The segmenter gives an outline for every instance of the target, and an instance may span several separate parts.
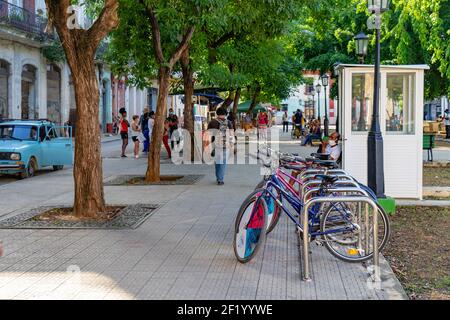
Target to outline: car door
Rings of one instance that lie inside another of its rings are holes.
[[[43,155],[45,166],[66,165],[72,165],[73,153],[71,133],[66,136],[61,132],[66,132],[67,127],[49,126],[45,126],[46,130],[46,136],[42,144]]]

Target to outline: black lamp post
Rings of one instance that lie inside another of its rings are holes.
[[[321,120],[320,105],[320,100],[321,86],[319,82],[316,86],[316,91],[318,95],[318,118],[319,124],[321,124]]]
[[[336,115],[336,131],[339,132],[339,102],[340,96],[339,81],[339,71],[338,67],[340,63],[338,61],[334,66],[334,75],[337,80],[338,81],[334,84],[339,86],[338,87],[337,93],[338,92],[337,96]]]
[[[312,96],[312,106],[313,114],[312,118],[316,117],[315,116],[314,114],[315,110],[315,99],[314,101],[315,96],[315,92],[314,85],[312,89],[310,92]],[[310,115],[308,120],[310,120],[311,116],[310,118]]]
[[[384,171],[383,139],[380,127],[379,110],[380,100],[379,96],[380,90],[380,38],[381,14],[387,10],[389,6],[389,0],[368,0],[368,10],[375,14],[376,45],[375,54],[374,79],[374,96],[372,120],[370,130],[368,133],[368,185],[374,192],[378,198],[385,198]]]
[[[327,137],[329,134],[329,123],[327,105],[327,87],[329,83],[329,79],[327,74],[323,74],[321,78],[322,84],[322,85],[324,88],[325,106],[324,128],[324,135]]]

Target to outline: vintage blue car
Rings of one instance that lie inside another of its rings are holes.
[[[35,172],[44,167],[53,167],[54,170],[61,170],[66,165],[71,165],[73,162],[73,150],[71,132],[71,128],[67,126],[61,127],[47,120],[9,120],[0,123],[0,174],[15,174],[22,179],[34,176]]]

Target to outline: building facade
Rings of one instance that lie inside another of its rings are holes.
[[[47,24],[45,0],[0,0],[0,118],[29,119],[45,118],[53,121],[58,124],[70,123],[74,126],[76,119],[76,103],[72,78],[69,66],[66,62],[52,63],[47,60],[43,53],[43,48],[50,45],[56,39],[44,32]],[[112,74],[108,66],[101,59],[95,61],[96,73],[99,85],[99,124],[103,132],[112,132],[114,120],[120,108],[124,107],[132,114],[141,114],[143,108],[147,105],[154,109],[156,108],[157,87],[142,90],[127,86],[125,78],[118,78]],[[92,22],[81,10],[77,14],[78,23],[81,27],[88,28]]]

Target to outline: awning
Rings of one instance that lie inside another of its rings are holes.
[[[251,104],[251,102],[250,100],[239,104],[237,109],[239,113],[245,113],[248,111]],[[253,113],[256,113],[260,111],[266,111],[267,113],[267,108],[258,103],[257,104],[253,110]]]

